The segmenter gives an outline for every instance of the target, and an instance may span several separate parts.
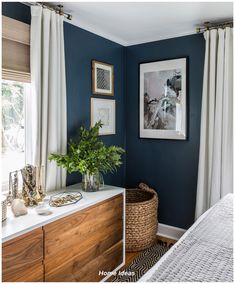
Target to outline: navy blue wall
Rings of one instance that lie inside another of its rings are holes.
[[[114,65],[114,82],[116,105],[116,135],[112,135],[101,137],[109,145],[113,144],[124,147],[124,135],[125,131],[124,118],[124,77],[123,73],[124,57],[124,48],[120,45],[79,28],[68,23],[64,23],[65,51],[66,73],[67,84],[68,138],[76,137],[79,125],[84,125],[89,126],[90,122],[90,100],[92,92],[91,87],[91,60],[94,59]],[[124,186],[124,166],[113,175],[109,174],[105,176],[105,183],[110,184]],[[79,174],[71,174],[68,179],[68,183],[72,184],[78,181],[80,176]]]
[[[124,135],[125,131],[124,118],[124,113],[125,109],[124,104],[124,47],[118,44],[108,40],[70,24],[65,21],[64,25],[65,51],[66,72],[67,92],[67,117],[68,139],[77,137],[79,128],[82,125],[90,126],[90,100],[92,92],[91,89],[91,60],[95,59],[107,63],[114,64],[114,89],[116,104],[116,135],[110,135],[101,138],[109,145],[116,145],[124,147]],[[16,2],[4,2],[2,5],[2,14],[24,22],[29,24],[31,19],[29,6]],[[110,174],[105,176],[105,183],[120,186],[124,186],[125,167],[125,163],[114,175]],[[73,184],[81,180],[80,174],[76,173],[67,176],[67,184]]]
[[[126,106],[127,110],[126,117],[126,139],[127,143],[126,148],[127,153],[126,168],[126,185],[129,187],[135,186],[139,181],[143,181],[155,188],[159,195],[159,222],[166,224],[183,228],[187,228],[193,223],[194,217],[196,191],[200,128],[200,118],[204,55],[204,40],[202,34],[176,38],[132,46],[126,48]],[[139,112],[139,97],[138,88],[139,80],[138,76],[139,64],[141,62],[175,58],[188,56],[188,92],[187,96],[188,104],[188,137],[187,141],[164,140],[150,139],[142,139],[138,138],[139,134],[138,128]]]
[[[2,15],[8,16],[9,17],[23,22],[27,24],[30,24],[31,18],[30,9],[31,8],[18,2],[2,2]]]

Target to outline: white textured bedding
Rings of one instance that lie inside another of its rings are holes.
[[[139,279],[139,282],[225,282],[233,282],[233,194],[229,194],[221,200],[201,216],[173,247],[161,258],[159,262],[148,271],[143,277]]]

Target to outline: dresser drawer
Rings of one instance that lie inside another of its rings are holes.
[[[123,255],[122,251],[123,227],[123,196],[122,194],[102,202],[96,205],[54,222],[43,227],[45,236],[45,281],[61,282],[82,281],[98,281],[105,277],[99,274],[99,270],[115,269],[122,261]],[[90,273],[84,272],[90,269]],[[110,256],[113,252],[113,258]]]
[[[69,261],[57,269],[45,274],[45,281],[48,282],[97,282],[103,279],[106,274],[102,274],[102,272],[111,272],[120,265],[123,261],[123,242],[119,240],[119,242],[112,246],[108,249],[104,251],[100,251],[99,255],[93,255],[93,259],[91,258],[85,262],[78,259],[73,259]],[[89,255],[84,255],[84,260]]]
[[[3,243],[2,250],[2,265],[3,281],[8,281],[6,282],[15,281],[19,282],[22,281],[24,282],[29,281],[31,282],[36,281],[43,281],[43,263],[42,265],[43,257],[43,233],[42,228],[31,231],[28,233],[9,241]]]
[[[37,264],[26,267],[28,268],[23,268],[23,269],[16,272],[14,271],[12,271],[10,276],[5,277],[5,275],[4,274],[3,281],[4,282],[43,282],[44,280],[44,272],[42,263],[37,263]]]

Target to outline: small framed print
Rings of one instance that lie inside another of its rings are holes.
[[[93,60],[92,63],[92,91],[93,95],[106,95],[113,96],[114,94],[114,66],[112,65]]]
[[[109,99],[91,98],[91,126],[94,126],[96,122],[100,121],[104,124],[100,130],[99,135],[109,135],[114,134],[116,133],[116,129],[115,104],[115,100]]]
[[[171,139],[182,140],[186,140],[186,101],[187,93],[186,95],[187,58],[178,58],[180,59],[175,59],[151,62],[147,63],[141,63],[139,71],[140,76],[139,81],[140,86],[139,93],[140,106],[139,115],[139,128],[140,138]]]

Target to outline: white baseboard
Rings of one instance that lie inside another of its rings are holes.
[[[176,240],[180,239],[180,237],[187,231],[184,229],[172,226],[167,225],[165,224],[159,223],[158,226],[158,230],[157,235],[164,237],[165,237]]]

